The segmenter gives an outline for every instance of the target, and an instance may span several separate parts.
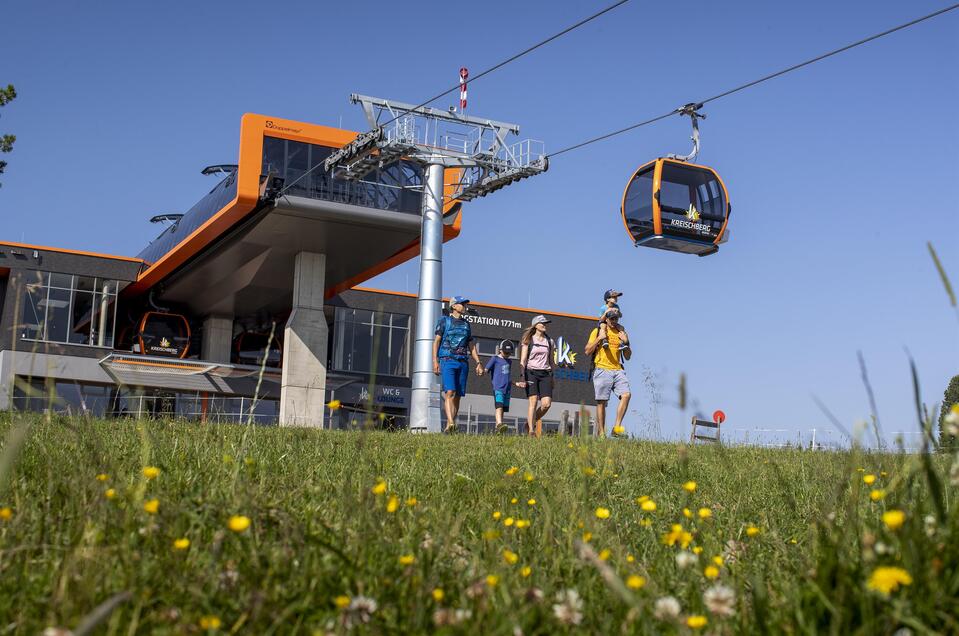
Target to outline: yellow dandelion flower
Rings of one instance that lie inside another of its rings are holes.
[[[529,527],[531,522],[529,520],[521,519],[517,519],[515,523],[515,527],[519,529],[521,529]]]
[[[503,514],[499,511],[494,511],[492,514],[492,518],[495,520],[499,520]]]
[[[718,568],[712,565],[709,565],[704,570],[704,575],[706,578],[713,579],[717,578],[719,576],[720,572]]]
[[[631,554],[627,554],[626,559],[626,560],[628,563],[632,563],[635,561],[635,557]]]
[[[701,554],[703,552],[703,548],[699,546],[696,546],[692,548],[693,553],[697,555]]]
[[[907,571],[899,567],[885,566],[881,566],[876,568],[870,576],[866,584],[869,589],[876,591],[885,596],[898,589],[900,585],[906,586],[912,584],[912,578]]]
[[[906,516],[902,510],[897,510],[893,509],[885,512],[882,516],[882,520],[888,529],[895,531],[899,529],[904,523]]]
[[[515,466],[512,466],[506,470],[505,473],[507,476],[511,476],[516,474],[519,470],[519,468]]]
[[[692,615],[687,618],[686,623],[689,628],[694,629],[700,629],[706,626],[708,622],[706,617],[702,615]]]
[[[876,476],[873,474],[865,474],[862,478],[863,482],[867,485],[872,485],[876,480]]]
[[[588,466],[582,469],[582,471],[585,476],[594,476],[596,472],[594,468]]]
[[[351,598],[346,595],[338,595],[332,600],[335,606],[340,609],[344,609],[349,606],[351,602]]]
[[[643,577],[638,575],[632,575],[627,578],[626,583],[627,587],[634,590],[638,590],[645,586],[647,580]]]
[[[96,475],[96,480],[101,482],[105,482],[109,479],[108,475],[104,473],[99,473],[101,474]]]
[[[796,539],[795,538],[791,538],[789,541],[789,543],[794,545],[798,543]]]
[[[399,499],[395,495],[391,495],[388,500],[386,507],[386,511],[389,513],[394,513],[398,510],[399,506]]]
[[[202,630],[217,630],[221,627],[222,623],[221,619],[216,616],[210,615],[200,617],[199,626]]]
[[[514,525],[515,521],[516,520],[512,517],[508,517],[503,521],[503,525],[507,527]]]
[[[649,499],[641,503],[641,509],[646,512],[653,512],[657,510],[657,505],[654,500]]]
[[[487,585],[490,587],[495,587],[499,581],[499,576],[491,574],[487,576],[485,580]]]
[[[710,518],[712,515],[712,511],[708,508],[703,507],[699,509],[697,513],[699,518],[704,520]]]
[[[608,519],[611,514],[610,509],[602,507],[597,507],[595,511],[595,516],[599,519]]]
[[[589,543],[591,541],[592,537],[592,533],[587,531],[583,533],[582,537],[582,541],[585,543]]]
[[[535,506],[536,504],[537,503],[535,498],[530,498],[527,502],[528,505],[531,506]]]
[[[887,477],[888,475],[889,474],[885,471],[881,471],[880,474],[881,477]],[[954,409],[956,406],[957,405],[954,405]]]
[[[614,435],[621,435],[625,433],[625,428],[621,425],[617,425],[613,427],[612,431]]]
[[[249,528],[251,521],[248,517],[240,515],[234,515],[229,518],[227,524],[229,529],[234,532],[240,533],[245,531]]]
[[[519,500],[515,497],[512,497],[510,501],[511,504],[517,504]]]
[[[685,517],[689,519],[693,518],[693,514],[690,509],[686,508],[683,508],[682,512]]]
[[[520,573],[523,578],[528,578],[531,574],[533,569],[529,566],[523,566],[520,571]]]
[[[567,446],[568,448],[573,449],[574,447],[573,443],[571,442],[567,444]]]
[[[514,565],[518,562],[519,556],[514,552],[508,549],[504,549],[502,552],[502,555],[505,562],[510,565]]]
[[[151,514],[157,514],[159,507],[159,500],[154,498],[149,500],[145,501],[143,505],[143,509],[146,513]]]
[[[724,562],[722,556],[718,555],[712,558],[713,563],[718,566],[722,566]]]
[[[652,525],[652,520],[647,518],[645,518],[640,520],[639,524],[643,527],[651,527]]]
[[[640,505],[649,500],[651,499],[648,495],[644,495],[642,496],[641,496],[636,499],[636,503]]]
[[[387,483],[383,480],[379,480],[371,489],[372,494],[377,495],[381,495],[385,493],[387,488]]]
[[[751,525],[746,528],[745,532],[748,537],[754,537],[760,534],[761,530],[757,527]]]
[[[9,521],[13,516],[13,510],[9,507],[0,507],[0,520],[5,521]]]
[[[602,561],[607,561],[610,557],[612,552],[608,549],[602,549],[598,555],[598,558]]]
[[[327,406],[331,411],[335,411],[341,408],[342,404],[340,400],[333,399],[328,404],[327,402]]]
[[[414,497],[410,497],[406,499],[405,503],[407,507],[414,507],[418,505],[418,500]]]
[[[483,534],[483,538],[489,541],[497,539],[502,535],[498,530],[486,530]]]
[[[407,554],[405,555],[401,555],[398,559],[399,564],[404,566],[411,565],[415,562],[415,556],[412,554]]]
[[[435,602],[440,602],[444,599],[445,595],[443,589],[439,588],[434,588],[432,591],[432,597]]]
[[[148,466],[143,468],[142,473],[145,478],[149,480],[152,480],[156,478],[160,475],[160,469],[154,466]]]
[[[524,477],[525,481],[530,482],[534,481],[535,478],[533,474],[529,472],[524,472]]]
[[[870,493],[870,499],[875,502],[882,500],[886,495],[885,490],[881,489],[873,489]]]
[[[190,540],[184,537],[174,540],[173,545],[174,550],[182,551],[188,549],[190,545]]]
[[[104,496],[108,499],[114,499],[116,496],[116,490],[112,488],[108,488],[104,493]]]
[[[695,492],[697,488],[697,483],[691,480],[684,483],[682,487],[686,492],[691,493]]]

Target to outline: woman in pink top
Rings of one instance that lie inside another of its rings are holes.
[[[539,438],[542,434],[542,420],[551,405],[553,388],[553,358],[554,342],[548,335],[546,325],[552,321],[540,314],[533,319],[530,327],[524,333],[521,339],[522,344],[520,362],[522,375],[525,381],[528,400],[528,433],[533,436],[535,423],[535,435]]]

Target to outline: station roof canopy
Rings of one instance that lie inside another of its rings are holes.
[[[328,298],[419,254],[422,195],[422,170],[412,162],[399,161],[381,168],[360,183],[335,180],[322,165],[332,151],[355,138],[354,132],[249,114],[242,118],[238,168],[220,181],[207,195],[138,255],[146,263],[138,279],[125,293],[138,295],[153,289],[155,300],[181,304],[198,314],[243,314],[290,309],[295,255],[302,250],[326,255],[325,288]],[[460,203],[450,202],[443,208],[446,216],[445,241],[459,235]],[[458,174],[447,170],[447,195],[451,194]]]

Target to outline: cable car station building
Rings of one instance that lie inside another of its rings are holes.
[[[252,421],[265,424],[343,427],[367,421],[403,429],[410,406],[411,351],[416,296],[364,289],[356,285],[420,254],[423,173],[419,165],[401,160],[385,165],[359,182],[333,178],[322,164],[333,151],[357,137],[348,131],[247,113],[241,121],[238,163],[205,169],[221,181],[185,214],[154,218],[169,225],[134,258],[0,242],[0,409],[49,410],[109,417],[182,417],[205,421]],[[592,391],[582,350],[596,318],[475,302],[479,313],[469,316],[484,362],[502,339],[517,341],[535,314],[549,315],[558,361],[554,401],[545,425],[556,427],[564,410],[574,424],[581,404],[592,403]],[[461,427],[472,431],[491,430],[493,408],[489,378],[472,375],[461,408]],[[453,200],[443,206],[443,241],[457,237],[461,227],[461,202]],[[525,426],[526,401],[522,389],[516,389],[508,423]],[[447,170],[446,191],[452,194],[457,172]],[[334,399],[344,407],[332,413],[324,405]]]

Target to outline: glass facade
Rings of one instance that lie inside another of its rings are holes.
[[[98,278],[46,272],[25,272],[24,289],[20,320],[17,329],[21,339],[110,348],[114,345],[115,316],[118,286],[117,281]]]
[[[136,256],[148,263],[154,263],[171,250],[231,201],[237,194],[236,175],[235,171],[222,180],[204,197],[197,203],[176,223],[169,227]]]
[[[361,182],[357,182],[334,179],[321,165],[334,149],[328,147],[272,137],[264,137],[262,174],[283,178],[287,194],[419,215],[421,211],[422,195],[418,188],[423,184],[421,167],[410,162],[401,161],[373,171]]]
[[[333,357],[334,368],[339,371],[409,377],[410,319],[408,315],[349,308],[337,307],[335,315]]]

